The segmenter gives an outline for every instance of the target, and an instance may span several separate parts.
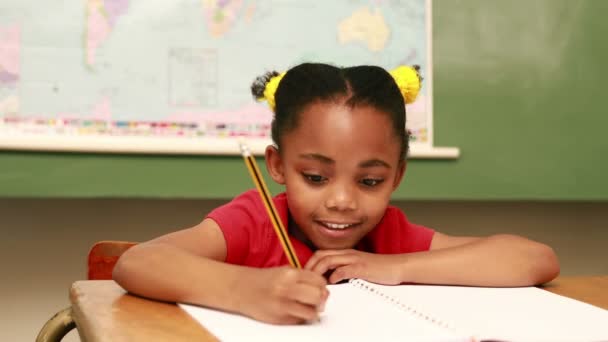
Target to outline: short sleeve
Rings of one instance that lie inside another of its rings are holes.
[[[430,228],[409,222],[405,214],[399,209],[395,207],[389,206],[383,218],[374,230],[365,237],[362,243],[363,248],[367,251],[382,254],[394,254],[420,252],[429,250],[435,231]]]
[[[405,219],[407,223],[405,227],[406,227],[406,234],[407,238],[404,242],[401,248],[408,250],[408,252],[415,252],[426,251],[430,250],[431,243],[435,232],[434,230],[425,226],[420,225],[416,224],[410,222]]]
[[[227,251],[226,260],[227,263],[244,265],[251,251],[256,250],[265,249],[264,243],[265,239],[257,238],[259,228],[264,225],[261,221],[265,217],[258,214],[264,210],[260,206],[259,196],[253,189],[238,196],[228,203],[221,206],[208,213],[207,218],[214,220],[220,228],[225,238]]]

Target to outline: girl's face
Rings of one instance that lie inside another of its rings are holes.
[[[272,178],[277,182],[285,185],[291,215],[298,227],[318,249],[343,249],[352,248],[369,232],[376,226],[383,216],[392,192],[399,184],[404,173],[405,163],[400,161],[401,143],[394,132],[388,115],[369,106],[359,106],[351,108],[340,103],[318,102],[307,107],[299,116],[297,127],[282,137],[280,153],[272,147],[268,148],[266,154],[267,165]]]

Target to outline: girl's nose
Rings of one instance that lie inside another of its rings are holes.
[[[346,186],[334,186],[330,191],[327,197],[325,202],[325,206],[329,209],[342,211],[353,210],[357,210],[357,203],[354,192]]]

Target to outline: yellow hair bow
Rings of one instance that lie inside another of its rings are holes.
[[[285,74],[285,72],[271,78],[266,85],[266,86],[263,93],[264,97],[264,98],[268,103],[272,110],[275,111],[275,94],[279,84],[281,80]]]
[[[418,95],[419,91],[421,87],[421,80],[417,70],[413,67],[407,66],[400,66],[390,71],[391,76],[393,77],[403,96],[406,104],[411,103],[415,101]]]

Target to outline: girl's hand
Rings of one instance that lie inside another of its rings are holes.
[[[274,324],[298,324],[318,319],[319,312],[323,310],[329,293],[326,287],[327,283],[322,276],[309,270],[303,270],[286,266],[282,267],[259,269],[252,269],[247,271],[236,291],[239,295],[237,303],[239,312],[257,320]]]
[[[326,274],[326,272],[333,270],[329,278],[329,283],[336,283],[342,280],[353,278],[358,278],[380,284],[393,285],[402,283],[402,261],[398,255],[380,254],[375,254],[350,249],[346,250],[321,250],[316,252],[309,260],[303,269],[310,270],[321,275]]]

